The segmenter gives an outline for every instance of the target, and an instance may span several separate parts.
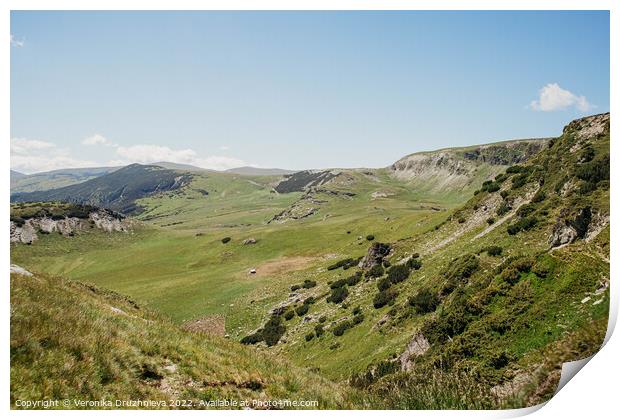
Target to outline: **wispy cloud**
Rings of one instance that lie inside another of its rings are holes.
[[[47,171],[66,168],[87,167],[97,166],[95,162],[72,157],[68,149],[60,148],[53,143],[40,140],[21,138],[12,138],[10,142],[10,154],[11,152],[10,164],[11,168],[21,172],[28,173]]]
[[[12,33],[10,36],[10,40],[11,46],[16,47],[23,47],[25,44],[25,42],[23,38],[21,39],[17,39]]]
[[[221,145],[220,147],[219,145],[219,149],[225,151],[229,150],[230,148],[230,147],[225,145]]]
[[[549,83],[539,90],[539,99],[531,101],[529,106],[532,110],[545,112],[556,111],[574,107],[580,111],[586,112],[595,107],[587,100],[585,96],[580,96],[560,87],[558,83]]]
[[[113,147],[117,147],[118,145],[108,140],[107,138],[100,134],[95,134],[82,140],[81,144],[90,146],[95,145],[103,145]]]
[[[109,162],[116,165],[134,163],[150,163],[164,161],[176,163],[194,165],[202,168],[218,170],[222,170],[248,165],[245,161],[236,158],[224,156],[209,156],[201,157],[193,149],[172,149],[166,146],[153,145],[147,144],[143,144],[126,147],[121,146],[117,147],[116,152],[120,159]]]

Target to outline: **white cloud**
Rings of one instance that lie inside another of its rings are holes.
[[[199,156],[193,149],[173,149],[169,147],[147,144],[132,145],[127,147],[116,145],[100,134],[95,134],[82,140],[82,144],[90,146],[102,145],[113,149],[116,157],[108,161],[106,165],[117,166],[122,166],[134,163],[149,164],[161,161],[192,165],[206,169],[223,170],[248,165],[248,163],[240,159],[224,156]],[[12,138],[10,143],[11,157],[11,168],[21,172],[30,173],[47,171],[67,168],[103,166],[102,162],[97,162],[75,158],[71,154],[69,149],[59,147],[54,143],[38,140],[22,138]]]
[[[24,39],[18,40],[12,33],[10,36],[10,40],[11,46],[16,47],[22,47],[26,44],[25,43]]]
[[[556,83],[550,83],[540,89],[538,100],[531,101],[530,108],[536,111],[542,111],[546,112],[553,111],[562,110],[573,106],[580,111],[586,112],[595,107],[589,103],[585,96],[579,96],[569,91],[562,88]]]
[[[230,149],[228,146],[223,145],[218,148],[221,150],[226,151]]]
[[[110,162],[116,164],[141,163],[145,164],[163,161],[197,166],[202,168],[219,170],[223,170],[246,165],[244,161],[236,158],[221,156],[214,156],[200,157],[193,149],[172,149],[166,146],[142,144],[127,147],[119,146],[116,150],[117,155],[123,159]]]
[[[66,168],[87,167],[97,166],[96,162],[73,158],[67,149],[58,148],[54,143],[39,140],[20,138],[12,138],[10,142],[10,151],[11,155],[10,164],[11,168],[18,171],[26,173],[31,173],[47,171]]]
[[[119,146],[114,143],[111,142],[101,134],[95,134],[82,140],[82,144],[85,145],[103,145],[108,146],[115,147]]]

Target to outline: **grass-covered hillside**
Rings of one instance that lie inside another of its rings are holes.
[[[247,401],[250,408],[263,408],[252,402],[284,399],[318,401],[318,408],[351,408],[354,391],[326,380],[313,373],[227,339],[186,331],[121,295],[89,285],[46,275],[27,275],[11,274],[11,405],[17,400],[69,400],[70,405],[57,408],[85,408],[74,405],[74,400],[123,400],[184,401],[182,407],[160,407],[165,408],[212,408],[200,405],[200,401],[228,400]]]
[[[259,351],[342,385],[349,383],[368,406],[398,408],[470,408],[515,407],[543,402],[553,394],[562,362],[589,356],[599,348],[606,330],[609,300],[609,113],[573,121],[558,138],[462,148],[409,156],[390,168],[308,172],[286,176],[246,176],[229,173],[192,172],[190,182],[172,191],[160,191],[134,200],[142,224],[129,235],[90,230],[70,238],[48,234],[32,245],[12,245],[11,261],[28,269],[114,290],[192,331],[208,331],[246,344],[243,351]]]

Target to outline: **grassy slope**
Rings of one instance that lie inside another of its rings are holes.
[[[372,233],[378,240],[395,243],[393,262],[416,251],[422,254],[423,267],[393,289],[400,291],[395,305],[376,310],[371,306],[376,289],[375,281],[363,282],[351,288],[346,308],[320,300],[309,308],[310,323],[296,317],[288,322],[284,341],[269,351],[288,355],[299,365],[315,367],[329,377],[342,380],[402,351],[414,333],[433,319],[453,312],[454,295],[445,298],[435,314],[416,315],[405,301],[424,286],[437,292],[445,280],[443,274],[454,257],[477,251],[489,245],[501,245],[504,249],[502,257],[479,256],[481,267],[460,293],[470,300],[488,292],[496,280],[494,270],[507,256],[545,254],[548,236],[561,205],[573,205],[553,192],[549,182],[549,197],[539,206],[549,212],[534,229],[514,236],[507,235],[505,226],[517,217],[480,238],[475,237],[487,227],[486,217],[477,217],[477,206],[498,199],[499,193],[480,193],[450,218],[451,212],[433,211],[430,207],[457,208],[483,180],[500,172],[496,167],[491,171],[480,171],[475,185],[465,191],[436,194],[430,185],[412,188],[392,179],[384,169],[367,173],[348,171],[329,188],[357,192],[353,199],[318,192],[313,198],[328,201],[320,204],[318,213],[305,219],[279,224],[264,224],[272,216],[300,198],[300,194],[275,195],[269,192],[270,179],[214,176],[196,178],[190,188],[179,194],[149,198],[140,203],[150,209],[140,217],[166,229],[146,228],[129,235],[87,234],[66,241],[51,234],[32,247],[18,246],[12,248],[12,260],[29,268],[62,274],[117,290],[164,312],[178,322],[213,313],[225,313],[227,330],[236,339],[265,323],[269,310],[288,297],[290,286],[310,277],[318,281],[318,286],[300,295],[322,297],[329,289],[327,283],[353,271],[325,271],[326,266],[341,258],[363,256],[370,243],[356,238]],[[472,357],[456,358],[456,372],[446,371],[448,383],[463,370],[474,373],[474,381],[503,383],[539,364],[555,370],[559,361],[575,355],[575,342],[566,339],[588,330],[595,332],[581,346],[591,353],[604,330],[608,307],[608,292],[600,305],[580,305],[585,294],[595,291],[602,277],[608,276],[609,264],[599,255],[608,255],[608,228],[594,242],[579,242],[548,254],[553,274],[543,279],[529,274],[515,288],[508,288],[488,302],[489,314],[473,320],[456,345],[438,344],[416,364],[421,368],[432,366],[441,354],[457,355],[473,340],[480,343]],[[326,315],[329,323],[351,316],[351,308],[360,305],[366,320],[337,338],[329,331],[307,343],[304,336],[314,328],[320,315]],[[567,142],[557,142],[547,155],[548,172],[558,179],[563,169],[577,166],[577,162],[554,158],[566,152]],[[490,348],[506,348],[510,363],[500,369],[489,369]],[[608,189],[587,196],[573,196],[574,201],[589,200],[608,212]],[[501,321],[519,326],[503,336],[488,332],[491,325]],[[307,264],[287,266],[287,257],[308,256]],[[594,142],[598,153],[609,149],[609,136]],[[515,197],[523,196],[536,185],[530,183],[510,193]],[[260,276],[265,261],[282,268]],[[517,305],[524,295],[534,304],[523,310]],[[372,199],[371,194],[377,190],[393,194],[386,198]],[[240,242],[250,236],[260,240],[256,245],[243,246]],[[377,404],[397,405],[387,394]],[[258,267],[259,276],[247,276],[249,267]],[[234,239],[225,246],[218,240],[227,235]],[[380,329],[375,324],[384,317],[388,322]],[[379,384],[391,390],[389,379]],[[528,398],[544,388],[531,389]],[[511,190],[509,179],[501,189]],[[197,188],[211,192],[205,197]],[[404,402],[412,395],[401,395]],[[411,408],[420,402],[410,401]],[[487,337],[479,341],[478,333]]]
[[[258,400],[281,399],[318,400],[320,408],[349,408],[352,392],[303,369],[294,367],[281,359],[273,359],[260,352],[226,339],[189,333],[122,296],[90,286],[44,275],[29,276],[11,275],[11,405],[17,399],[28,400],[63,399],[158,400],[185,399],[194,401],[219,399]]]

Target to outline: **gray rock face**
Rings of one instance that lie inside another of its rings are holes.
[[[406,371],[410,370],[413,365],[412,359],[425,353],[430,349],[430,344],[422,333],[417,333],[411,340],[408,344],[407,347],[400,357],[399,360],[401,364],[401,370]]]
[[[548,241],[551,247],[558,247],[566,244],[571,243],[576,240],[578,236],[575,228],[567,224],[563,221],[559,221],[554,227]]]
[[[384,243],[376,242],[371,245],[366,255],[359,264],[362,269],[369,269],[376,265],[381,264],[386,256],[388,256],[391,251],[391,245]]]
[[[33,218],[26,220],[22,226],[18,226],[15,222],[11,221],[10,226],[10,243],[17,243],[30,244],[39,239],[39,234],[48,234],[57,232],[65,236],[71,236],[80,231],[86,230],[94,227],[109,232],[126,232],[131,229],[133,222],[127,219],[120,219],[114,214],[105,210],[98,210],[90,213],[87,219],[72,217],[56,220],[46,217]]]

